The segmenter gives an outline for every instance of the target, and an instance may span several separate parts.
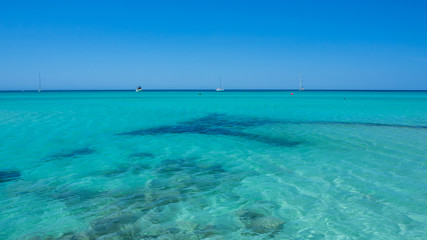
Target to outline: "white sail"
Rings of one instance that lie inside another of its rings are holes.
[[[222,89],[222,79],[220,75],[220,87],[215,90],[219,92],[224,91],[223,87]]]
[[[303,85],[302,75],[300,72],[300,86],[299,90],[302,91],[304,90]]]
[[[39,92],[43,91],[41,89],[41,76],[39,71],[39,83],[38,92]]]

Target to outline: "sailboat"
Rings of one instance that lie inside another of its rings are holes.
[[[222,80],[220,75],[220,87],[216,89],[217,92],[221,92],[225,90],[222,88]]]
[[[302,75],[300,72],[300,86],[299,91],[303,91],[304,90],[303,85]]]
[[[141,92],[142,90],[141,86],[139,86],[136,88],[136,92]]]
[[[41,89],[41,76],[39,71],[39,85],[38,92],[39,92],[43,91]]]

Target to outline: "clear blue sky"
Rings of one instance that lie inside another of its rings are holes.
[[[38,1],[0,0],[0,90],[36,89],[38,84],[38,71],[42,74],[43,89],[132,89],[140,84],[147,89],[184,89],[217,88],[220,74],[225,88],[268,89],[298,88],[299,71],[303,73],[305,88],[312,89],[427,89],[427,3],[423,1],[219,1]]]

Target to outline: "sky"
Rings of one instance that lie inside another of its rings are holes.
[[[22,90],[37,89],[39,72],[44,90],[101,89],[133,89],[139,85],[146,89],[213,89],[218,87],[221,75],[224,89],[295,89],[299,87],[299,74],[303,74],[304,88],[309,89],[427,90],[427,1],[351,1],[298,1],[294,0],[284,1],[221,1],[162,1],[78,1],[40,1],[0,0],[0,90]]]

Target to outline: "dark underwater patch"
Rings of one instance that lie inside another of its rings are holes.
[[[141,153],[136,153],[129,155],[129,157],[134,158],[145,158],[154,157],[154,154],[146,152],[139,152]]]
[[[20,171],[14,170],[1,170],[0,173],[0,182],[4,182],[11,181],[19,179],[21,175]]]
[[[306,124],[329,125],[348,125],[374,127],[388,127],[399,128],[422,129],[427,129],[427,126],[417,126],[393,124],[372,123],[354,122],[324,121],[303,121],[299,122],[295,121],[282,121],[263,118],[258,118],[239,116],[233,116],[222,114],[210,114],[204,117],[182,122],[175,125],[167,126],[163,126],[138,130],[129,132],[121,133],[117,135],[128,135],[132,136],[145,135],[180,134],[193,134],[212,135],[229,136],[241,138],[248,140],[260,142],[275,146],[293,147],[304,142],[300,141],[296,141],[284,138],[272,137],[244,132],[241,130],[251,127],[256,127],[271,124]]]
[[[310,124],[329,125],[357,125],[371,127],[385,127],[400,128],[419,129],[427,129],[427,126],[411,125],[391,124],[376,123],[358,122],[349,122],[329,121],[308,121],[306,122],[290,122],[288,123],[299,124]]]
[[[118,135],[132,135],[130,136],[144,135],[179,134],[192,134],[215,135],[230,136],[243,138],[248,140],[252,140],[278,146],[294,146],[299,144],[302,142],[293,141],[285,139],[269,137],[256,134],[246,133],[238,130],[242,128],[261,126],[269,124],[280,123],[274,120],[257,118],[250,118],[238,116],[230,116],[222,114],[211,114],[207,116],[197,119],[184,122],[171,126],[164,126],[133,131],[129,132],[121,133]]]
[[[201,163],[196,161],[193,159],[183,159],[168,159],[161,162],[155,170],[158,175],[150,184],[151,189],[161,190],[174,189],[179,191],[183,198],[190,197],[196,193],[210,191],[219,188],[224,185],[231,188],[239,183],[246,177],[256,173],[250,172],[228,172],[222,165],[218,164]]]
[[[112,238],[123,239],[155,239],[163,236],[166,239],[172,239],[176,236],[180,236],[184,239],[191,239],[194,234],[201,237],[213,237],[229,231],[212,225],[198,225],[190,232],[186,229],[179,226],[175,227],[174,223],[179,220],[180,203],[184,202],[198,208],[205,208],[211,205],[201,197],[214,192],[226,198],[230,201],[240,201],[238,196],[229,196],[232,189],[238,185],[244,178],[255,175],[254,171],[229,171],[220,164],[210,161],[203,161],[199,159],[189,157],[185,158],[165,159],[155,165],[151,170],[154,175],[147,183],[130,192],[102,192],[80,189],[59,188],[49,189],[46,196],[56,200],[62,201],[69,207],[71,212],[93,211],[98,198],[102,201],[108,198],[109,203],[108,212],[104,206],[97,209],[102,217],[98,217],[90,223],[85,231],[64,233],[59,239],[108,239]],[[267,224],[257,224],[265,218],[255,218],[248,223],[248,230],[271,233],[278,229],[277,224],[271,227]],[[133,165],[126,165],[112,174],[131,173]],[[146,228],[155,226],[160,224],[165,224],[165,228],[158,229],[153,232],[146,232]],[[231,231],[238,231],[237,227]]]
[[[138,130],[129,132],[120,133],[119,135],[142,135],[149,134],[156,135],[154,134],[189,133],[209,134],[226,135],[238,135],[236,134],[230,134],[228,127],[229,128],[250,127],[261,126],[269,124],[279,123],[281,122],[269,119],[254,118],[250,118],[238,116],[231,116],[223,114],[209,114],[208,116],[188,121],[182,122],[172,126],[164,126],[152,128]]]
[[[84,155],[88,155],[94,153],[95,151],[88,147],[84,148],[76,149],[70,152],[56,153],[58,154],[51,155],[46,158],[45,161],[50,161],[58,159],[69,158],[74,158],[79,157]]]
[[[215,127],[210,127],[194,124],[179,124],[175,126],[165,126],[153,128],[144,129],[130,132],[122,133],[119,135],[148,135],[169,134],[180,134],[185,133],[208,134],[222,134],[227,133],[227,130],[221,128]]]

